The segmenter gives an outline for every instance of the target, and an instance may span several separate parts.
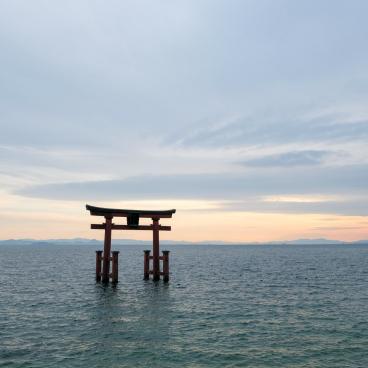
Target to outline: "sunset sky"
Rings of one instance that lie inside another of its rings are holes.
[[[207,0],[179,1],[34,1],[0,0],[0,239],[19,238],[102,238],[102,231],[88,229],[92,219],[84,208],[86,203],[116,208],[178,209],[173,219],[162,222],[173,226],[173,232],[163,234],[163,239],[186,240],[259,241],[322,238],[349,240],[368,239],[368,36],[368,1]],[[114,232],[114,238],[149,239],[150,232]]]

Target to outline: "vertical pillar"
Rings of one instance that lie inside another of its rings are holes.
[[[112,283],[116,284],[117,282],[118,284],[118,259],[119,251],[112,251]]]
[[[101,281],[101,268],[102,256],[102,252],[103,251],[99,250],[97,251],[96,252],[96,280],[97,282]]]
[[[149,279],[149,275],[150,255],[151,250],[144,250],[144,280],[148,280]]]
[[[169,280],[169,251],[162,251],[163,255],[163,280],[164,282],[168,282]]]
[[[102,282],[104,283],[108,283],[109,281],[110,258],[111,247],[111,243],[112,221],[112,217],[105,217],[106,222],[105,225],[104,249],[103,254],[103,261]]]
[[[152,218],[153,222],[153,280],[156,281],[160,280],[160,262],[159,258],[160,254],[159,245],[159,219],[157,218]]]

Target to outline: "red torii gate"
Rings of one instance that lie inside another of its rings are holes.
[[[104,251],[96,251],[96,281],[101,281],[102,276],[102,282],[108,283],[111,276],[113,284],[118,282],[118,251],[113,251],[111,256],[111,236],[112,230],[153,230],[153,256],[150,256],[150,250],[144,250],[144,279],[149,279],[149,275],[152,274],[155,281],[159,280],[161,275],[163,275],[163,281],[169,281],[169,251],[163,251],[163,256],[160,256],[159,241],[159,231],[171,231],[171,226],[164,226],[159,224],[160,218],[171,218],[176,211],[175,209],[162,211],[146,210],[137,210],[119,209],[105,208],[92,206],[87,204],[86,208],[92,216],[103,216],[106,222],[102,224],[91,224],[91,229],[105,229],[104,242]],[[114,217],[123,217],[127,218],[127,224],[115,224],[111,222]],[[139,225],[139,218],[151,218],[154,222],[150,225]],[[162,273],[160,270],[160,260],[164,261]],[[110,261],[112,261],[112,272],[110,275]],[[152,259],[152,270],[150,270],[150,259]],[[102,273],[101,270],[101,261],[102,263]]]

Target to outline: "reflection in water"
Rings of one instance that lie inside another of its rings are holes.
[[[161,351],[170,340],[172,325],[172,306],[170,292],[170,285],[165,283],[139,280],[127,289],[121,283],[116,287],[95,284],[96,307],[89,319],[95,320],[94,331],[96,340],[100,340],[99,350],[112,349],[125,353],[127,361],[134,361],[138,355],[140,360],[149,364],[153,360],[160,360]]]

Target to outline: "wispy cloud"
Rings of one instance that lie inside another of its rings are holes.
[[[132,177],[122,180],[88,181],[50,184],[29,186],[17,191],[18,195],[43,198],[73,200],[107,200],[140,199],[170,199],[174,198],[191,199],[232,200],[237,203],[250,198],[258,198],[262,200],[253,203],[253,210],[264,208],[276,208],[282,211],[292,206],[308,212],[310,208],[329,207],[333,211],[343,207],[339,201],[333,201],[334,196],[350,196],[359,195],[364,197],[367,195],[368,167],[355,165],[346,167],[306,168],[294,169],[292,176],[280,174],[279,170],[258,171],[254,170],[239,174],[170,175],[162,176],[142,176]],[[327,199],[311,201],[294,201],[292,195],[306,196],[327,195]],[[356,206],[356,211],[362,211],[363,202],[354,202]],[[289,201],[277,200],[277,196],[290,196]],[[236,204],[232,208],[238,207],[247,210],[246,206]],[[274,200],[266,200],[274,195]]]
[[[333,227],[323,226],[319,226],[321,227],[316,227],[312,228],[312,230],[317,231],[340,231],[353,230],[357,230],[364,229],[363,227],[351,226],[337,226]]]
[[[265,202],[273,202],[294,203],[316,203],[336,201],[341,201],[345,200],[341,197],[334,195],[314,195],[308,194],[306,195],[294,195],[268,196],[262,197],[262,201]]]
[[[243,161],[240,163],[246,166],[257,167],[275,167],[279,166],[283,167],[304,166],[312,166],[321,164],[327,157],[331,155],[331,152],[327,151],[315,150],[303,150],[301,151],[294,151],[271,155],[267,155]]]
[[[176,145],[188,147],[195,146],[221,147],[259,145],[260,144],[273,145],[300,142],[306,143],[327,142],[331,143],[336,142],[345,142],[353,140],[365,140],[368,136],[368,119],[352,121],[343,116],[332,114],[310,118],[297,115],[288,118],[264,116],[240,118],[223,126],[216,123],[207,123],[203,126],[197,127],[196,131],[192,131],[186,135],[182,135],[170,140]],[[322,150],[319,154],[323,154]]]
[[[295,214],[325,214],[347,216],[368,216],[368,193],[359,197],[349,196],[347,195],[339,200],[335,200],[316,202],[301,202],[297,201],[293,202],[288,202],[278,201],[268,202],[258,198],[249,198],[246,200],[223,203],[222,207],[222,211],[246,212]]]

